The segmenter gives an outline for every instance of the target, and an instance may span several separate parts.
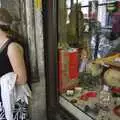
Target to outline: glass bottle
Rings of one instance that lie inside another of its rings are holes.
[[[109,90],[109,87],[105,85],[104,85],[102,90],[100,92],[99,99],[100,97],[99,101],[100,105],[104,106],[102,107],[107,107],[108,106],[109,107],[111,100],[111,94]]]

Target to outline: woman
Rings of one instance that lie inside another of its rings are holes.
[[[11,34],[11,29],[10,29],[12,22],[12,18],[8,11],[6,9],[2,8],[0,8],[0,77],[6,74],[6,73],[13,72],[17,75],[16,82],[17,85],[22,85],[26,84],[27,80],[27,72],[25,63],[24,58],[24,52],[23,48],[19,42],[17,42],[15,36],[14,38],[14,34]],[[0,111],[0,114],[2,114],[3,119],[0,118],[2,120],[6,120],[5,115],[5,113],[3,116],[4,111],[4,107],[2,105],[2,100],[0,99],[1,106]],[[19,116],[18,117],[20,118],[16,118],[13,120],[27,120],[28,118],[24,118],[24,119]],[[3,109],[2,111],[1,109],[2,107]],[[28,117],[28,115],[26,116]],[[15,117],[15,114],[14,115]]]

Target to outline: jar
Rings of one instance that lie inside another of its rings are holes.
[[[104,107],[109,106],[111,102],[111,94],[109,90],[109,87],[105,85],[104,84],[103,90],[100,91],[99,100],[100,105],[102,105]]]

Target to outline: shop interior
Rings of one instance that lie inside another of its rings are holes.
[[[87,0],[59,0],[58,3],[58,67],[59,89],[58,87],[59,93],[59,103],[69,112],[74,115],[77,119],[82,120],[120,120],[120,1],[116,0],[91,0],[93,1]]]

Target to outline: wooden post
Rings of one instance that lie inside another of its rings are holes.
[[[38,67],[38,71],[39,77],[44,77],[44,51],[43,46],[44,48],[43,39],[43,27],[42,12],[42,1],[40,0],[34,0],[34,11],[35,25],[35,33],[36,45],[37,57]]]
[[[29,0],[25,0],[26,17],[27,32],[28,42],[30,56],[29,60],[30,58],[31,71],[32,75],[32,79],[34,79],[34,81],[38,81],[39,77],[38,79],[38,67],[37,62],[38,64],[37,57],[37,50],[36,45],[35,30],[35,25],[34,16],[33,5],[34,5],[33,1]]]

